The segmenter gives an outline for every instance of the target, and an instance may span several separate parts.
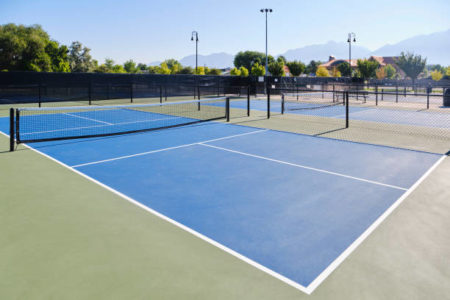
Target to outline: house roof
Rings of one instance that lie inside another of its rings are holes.
[[[349,60],[347,59],[333,59],[323,64],[320,65],[327,68],[333,68],[331,67],[337,66],[342,63],[345,62],[347,62],[348,64]],[[351,64],[350,62],[351,67],[356,68],[357,66],[357,59],[351,59]]]
[[[377,61],[380,65],[381,66],[385,66],[388,64],[392,64],[390,65],[396,66],[396,61],[395,61],[397,57],[390,57],[376,56],[372,56],[368,59]],[[327,69],[331,69],[333,67],[337,66],[342,63],[345,62],[349,63],[349,59],[331,59],[331,60],[323,64],[320,65],[327,68]],[[359,59],[352,59],[350,64],[352,68],[356,68],[357,66],[357,60]]]

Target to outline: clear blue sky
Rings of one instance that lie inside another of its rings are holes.
[[[264,18],[259,9],[265,7],[273,8],[274,12],[269,17],[269,52],[276,55],[291,49],[313,44],[321,44],[330,40],[345,41],[347,33],[351,31],[356,33],[359,44],[373,50],[387,43],[395,43],[412,36],[447,30],[450,26],[450,0],[343,0],[339,1],[323,0],[286,0],[282,1],[214,0],[148,0],[144,1],[132,0],[80,0],[74,1],[58,0],[0,0],[0,23],[41,24],[53,39],[68,45],[77,40],[92,49],[92,56],[101,61],[107,57],[121,63],[128,59],[146,63],[167,58],[181,58],[195,52],[194,43],[190,41],[191,30],[199,31],[199,54],[223,52],[234,54],[241,50],[257,50],[264,51]]]

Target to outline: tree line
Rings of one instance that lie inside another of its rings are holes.
[[[51,39],[48,33],[44,31],[40,25],[25,26],[23,25],[7,24],[0,26],[0,71],[71,72],[126,73],[178,74],[221,75],[223,71],[219,69],[200,66],[196,69],[189,66],[182,66],[180,62],[174,59],[168,59],[156,66],[150,66],[129,60],[122,64],[116,64],[113,60],[108,58],[102,63],[92,58],[89,49],[76,40],[70,46],[62,45]],[[397,70],[392,65],[380,66],[376,60],[357,60],[357,66],[354,71],[348,62],[343,62],[329,70],[322,66],[322,62],[313,60],[306,64],[298,60],[289,61],[283,56],[279,56],[275,59],[271,54],[267,56],[267,69],[271,76],[285,76],[287,69],[291,76],[310,75],[321,77],[338,77],[345,76],[365,79],[376,78],[398,78]],[[426,58],[410,53],[401,53],[395,64],[410,78],[414,80],[420,76],[425,77],[431,76],[432,80],[439,80],[443,78],[450,78],[450,67],[445,67],[438,65],[426,65]],[[241,51],[234,57],[234,68],[230,70],[230,75],[239,76],[264,76],[266,71],[266,58],[264,53],[256,51]]]
[[[7,24],[5,25],[0,25],[0,71],[25,71],[48,72],[87,72],[110,73],[145,73],[168,74],[187,74],[210,75],[219,75],[223,72],[219,69],[202,66],[198,67],[197,70],[188,66],[182,66],[181,63],[174,59],[167,59],[158,66],[148,66],[142,63],[137,63],[132,60],[128,60],[123,64],[116,64],[113,60],[108,58],[101,64],[91,56],[90,49],[84,46],[80,42],[76,41],[69,46],[59,44],[57,41],[51,40],[49,34],[43,30],[40,25],[25,26],[23,25]]]

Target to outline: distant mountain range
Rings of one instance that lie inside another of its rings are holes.
[[[427,57],[427,64],[433,64],[450,65],[450,29],[446,31],[433,33],[428,35],[420,35],[404,40],[392,45],[388,44],[372,52],[367,48],[358,45],[357,43],[352,45],[352,58],[367,58],[372,55],[385,56],[398,56],[402,51],[407,52],[407,51],[422,55],[422,57]],[[289,60],[299,60],[305,63],[309,63],[312,60],[328,61],[330,55],[340,58],[348,58],[348,44],[345,42],[330,41],[324,44],[311,45],[299,48],[289,50],[281,54]],[[198,56],[198,65],[201,66],[205,65],[209,67],[220,68],[233,67],[234,55],[222,52]],[[182,65],[195,67],[195,55],[189,55],[179,60]],[[160,61],[150,63],[150,65],[159,65]]]

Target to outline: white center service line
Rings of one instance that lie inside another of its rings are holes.
[[[310,170],[319,172],[338,176],[355,180],[364,182],[378,185],[400,190],[406,191],[409,189],[401,187],[387,184],[371,180],[356,177],[348,175],[330,171],[325,170],[307,166],[291,163],[262,156],[251,154],[230,149],[211,145],[209,144],[204,144],[207,142],[197,143],[203,146],[217,149],[242,155],[256,158],[274,162],[291,166]]]
[[[107,122],[91,118],[79,116],[74,114],[68,113],[63,113],[63,114],[78,118],[83,119],[84,119],[100,123],[111,125],[114,125],[111,123]]]
[[[201,144],[201,143],[205,143],[210,142],[226,139],[253,134],[260,133],[268,131],[267,129],[263,130],[258,130],[245,133],[228,136],[223,137],[194,143],[187,144],[171,147],[160,149],[144,152],[130,155],[122,156],[114,158],[91,162],[70,166],[73,168],[81,167],[85,166],[92,165],[109,162],[124,159],[140,156],[146,155],[159,152],[171,150],[181,148],[188,147]]]

